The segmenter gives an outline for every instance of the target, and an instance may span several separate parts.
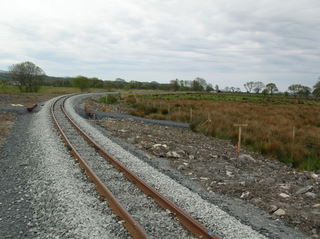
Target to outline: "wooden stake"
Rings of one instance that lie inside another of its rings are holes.
[[[246,127],[249,125],[247,124],[234,124],[234,126],[239,128],[238,138],[237,151],[237,155],[239,158],[241,146],[241,141],[242,127]]]
[[[293,126],[292,133],[292,139],[291,154],[291,158],[293,158],[294,152],[295,137],[296,130],[295,126]]]
[[[193,117],[192,113],[193,115],[192,109],[191,107],[190,110],[190,124],[192,121],[192,115]]]
[[[292,142],[294,145],[295,141],[295,133],[296,129],[294,125],[293,127],[292,136]]]

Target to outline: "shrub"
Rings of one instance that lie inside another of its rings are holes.
[[[114,104],[118,102],[118,96],[111,94],[106,95],[108,96],[104,96],[99,99],[99,102],[105,104]]]

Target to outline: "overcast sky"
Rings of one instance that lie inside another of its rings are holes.
[[[32,61],[43,69],[48,75],[59,76],[68,76],[83,75],[91,77],[98,77],[104,80],[113,80],[118,77],[129,80],[168,82],[173,79],[191,80],[197,77],[205,78],[209,82],[220,87],[231,86],[243,88],[243,84],[248,81],[275,82],[281,90],[287,89],[288,85],[296,83],[313,86],[320,75],[320,0],[174,0],[75,0],[1,0],[0,9],[0,70],[7,70],[9,65],[26,61]]]

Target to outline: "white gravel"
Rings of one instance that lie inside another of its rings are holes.
[[[33,151],[29,159],[31,163],[37,160],[37,167],[33,176],[29,181],[31,188],[30,194],[34,195],[32,202],[34,210],[34,221],[31,230],[34,234],[34,238],[117,238],[129,238],[128,234],[108,207],[105,202],[100,202],[94,188],[93,184],[89,183],[82,173],[79,167],[69,155],[62,141],[57,142],[58,135],[52,124],[50,117],[50,106],[54,100],[52,100],[45,104],[42,110],[34,115],[33,125],[30,130],[30,143],[37,144],[37,151]]]
[[[246,225],[242,224],[235,218],[229,215],[214,205],[201,198],[201,197],[162,173],[128,152],[105,136],[99,130],[94,127],[86,120],[82,118],[74,111],[73,107],[78,96],[74,96],[67,100],[66,105],[66,110],[78,124],[80,124],[83,130],[87,132],[93,139],[108,151],[116,158],[121,161],[124,165],[143,179],[150,185],[152,186],[202,223],[213,232],[223,238],[255,238],[253,239],[265,238],[264,236]]]

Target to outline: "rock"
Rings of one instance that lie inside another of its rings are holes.
[[[233,175],[231,171],[226,171],[226,175],[229,177],[233,177]]]
[[[195,158],[194,155],[189,155],[189,159],[192,160]]]
[[[269,213],[274,213],[278,208],[278,206],[274,205],[270,205],[269,210],[268,208]]]
[[[225,156],[227,155],[223,155],[220,157],[224,160],[229,160],[229,157]]]
[[[316,208],[320,208],[320,203],[316,204],[315,204],[311,207]]]
[[[291,189],[290,188],[290,185],[286,184],[282,184],[281,186],[280,184],[280,188],[287,190]]]
[[[118,131],[124,133],[128,132],[128,130],[122,129]]]
[[[283,198],[289,198],[290,196],[289,195],[284,193],[280,193],[279,196]]]
[[[316,180],[319,179],[320,179],[320,176],[318,174],[312,173],[311,173],[310,177]]]
[[[284,216],[286,214],[285,210],[284,210],[280,208],[276,210],[273,214],[279,216]]]
[[[151,147],[156,148],[161,147],[163,145],[161,144],[155,144]]]
[[[243,162],[250,161],[255,162],[256,160],[251,156],[247,154],[241,154],[238,158],[238,160],[243,161]]]
[[[275,183],[277,181],[273,178],[269,177],[270,178],[267,178],[263,181],[267,184],[270,185]]]
[[[173,151],[170,151],[166,153],[166,156],[169,158],[180,158],[181,157],[177,152]]]
[[[180,165],[176,168],[179,170],[184,170],[185,169],[184,165]]]
[[[296,191],[295,193],[296,195],[305,193],[312,189],[314,187],[310,186],[305,186],[307,187],[303,187]]]
[[[316,194],[311,192],[307,192],[306,194],[305,192],[305,196],[309,197],[310,198],[316,198]]]
[[[133,144],[135,143],[135,139],[136,138],[132,137],[127,139],[128,143]]]
[[[181,150],[179,150],[176,152],[180,155],[185,155],[185,151],[184,151],[180,149]]]
[[[241,198],[245,198],[249,196],[250,192],[248,191],[244,192],[243,192],[240,197]]]
[[[210,179],[207,177],[200,177],[200,180],[206,181]]]

